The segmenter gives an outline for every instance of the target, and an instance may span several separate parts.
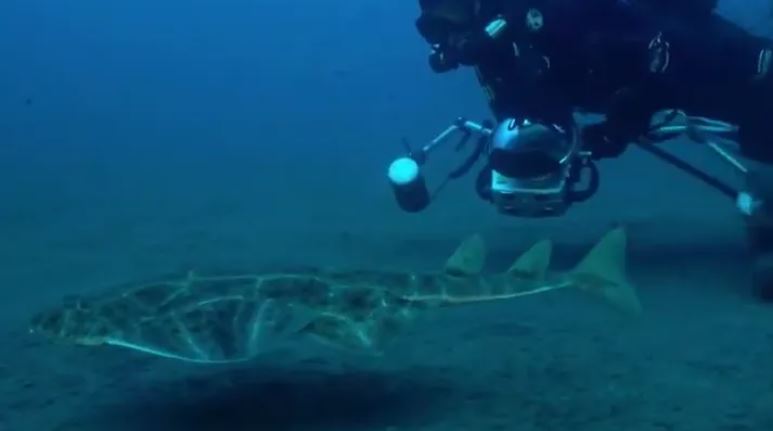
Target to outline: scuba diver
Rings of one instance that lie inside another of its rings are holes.
[[[480,136],[470,156],[448,179],[458,178],[470,170],[480,156],[486,155],[486,165],[477,177],[476,189],[480,197],[494,204],[500,212],[519,217],[562,216],[572,204],[589,199],[598,188],[599,174],[594,161],[618,157],[633,143],[733,198],[745,218],[754,262],[754,286],[760,297],[773,302],[773,139],[768,122],[773,120],[773,41],[750,33],[714,12],[719,0],[419,0],[421,13],[416,22],[417,30],[430,46],[429,67],[438,74],[466,67],[473,68],[487,98],[496,123],[477,123],[461,118],[422,149],[407,148],[408,154],[391,163],[388,174],[400,206],[409,213],[423,210],[432,200],[420,170],[429,153],[458,131],[463,135],[458,149],[474,135]],[[655,145],[683,134],[708,146],[745,175],[745,190],[736,190]],[[749,169],[715,140],[728,139],[738,146],[741,155],[760,169]],[[603,114],[603,122],[580,126],[574,118],[576,113]]]

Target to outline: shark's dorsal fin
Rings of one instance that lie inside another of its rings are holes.
[[[524,278],[532,280],[540,280],[544,279],[549,266],[552,252],[552,242],[548,240],[542,240],[533,245],[530,249],[523,253],[511,266],[508,270],[508,274],[520,278]]]
[[[470,276],[479,274],[482,270],[484,266],[486,257],[486,249],[485,244],[481,236],[476,234],[469,237],[459,245],[456,250],[446,262],[444,268],[444,272],[450,275],[459,276]]]

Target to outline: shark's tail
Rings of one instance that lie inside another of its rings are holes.
[[[571,280],[582,290],[600,298],[615,308],[630,314],[638,314],[642,313],[642,307],[634,287],[626,278],[626,256],[627,238],[623,228],[616,228],[605,235],[584,258],[571,273]]]

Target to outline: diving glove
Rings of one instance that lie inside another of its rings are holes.
[[[645,95],[645,91],[631,88],[622,88],[614,94],[609,103],[607,109],[606,120],[601,123],[588,126],[583,130],[582,135],[585,148],[592,152],[594,159],[616,157],[622,154],[630,143],[637,140],[648,133],[653,115],[658,109],[649,101],[653,100]]]

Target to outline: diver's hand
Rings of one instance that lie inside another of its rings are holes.
[[[619,139],[631,140],[648,133],[652,117],[656,110],[654,108],[651,94],[648,94],[648,86],[643,86],[640,88],[622,88],[616,92],[612,97],[606,111],[606,119],[605,123],[608,130],[607,135]]]
[[[466,34],[462,35],[453,35],[449,38],[448,42],[442,45],[438,45],[429,57],[429,64],[431,69],[436,73],[444,73],[458,68],[460,65],[469,66],[475,65],[479,62],[485,47],[485,40],[478,35],[472,34]]]
[[[621,155],[625,150],[629,144],[628,140],[611,133],[609,126],[605,121],[601,123],[594,124],[584,127],[581,132],[582,144],[583,150],[590,151],[593,159],[611,158],[615,158]]]

